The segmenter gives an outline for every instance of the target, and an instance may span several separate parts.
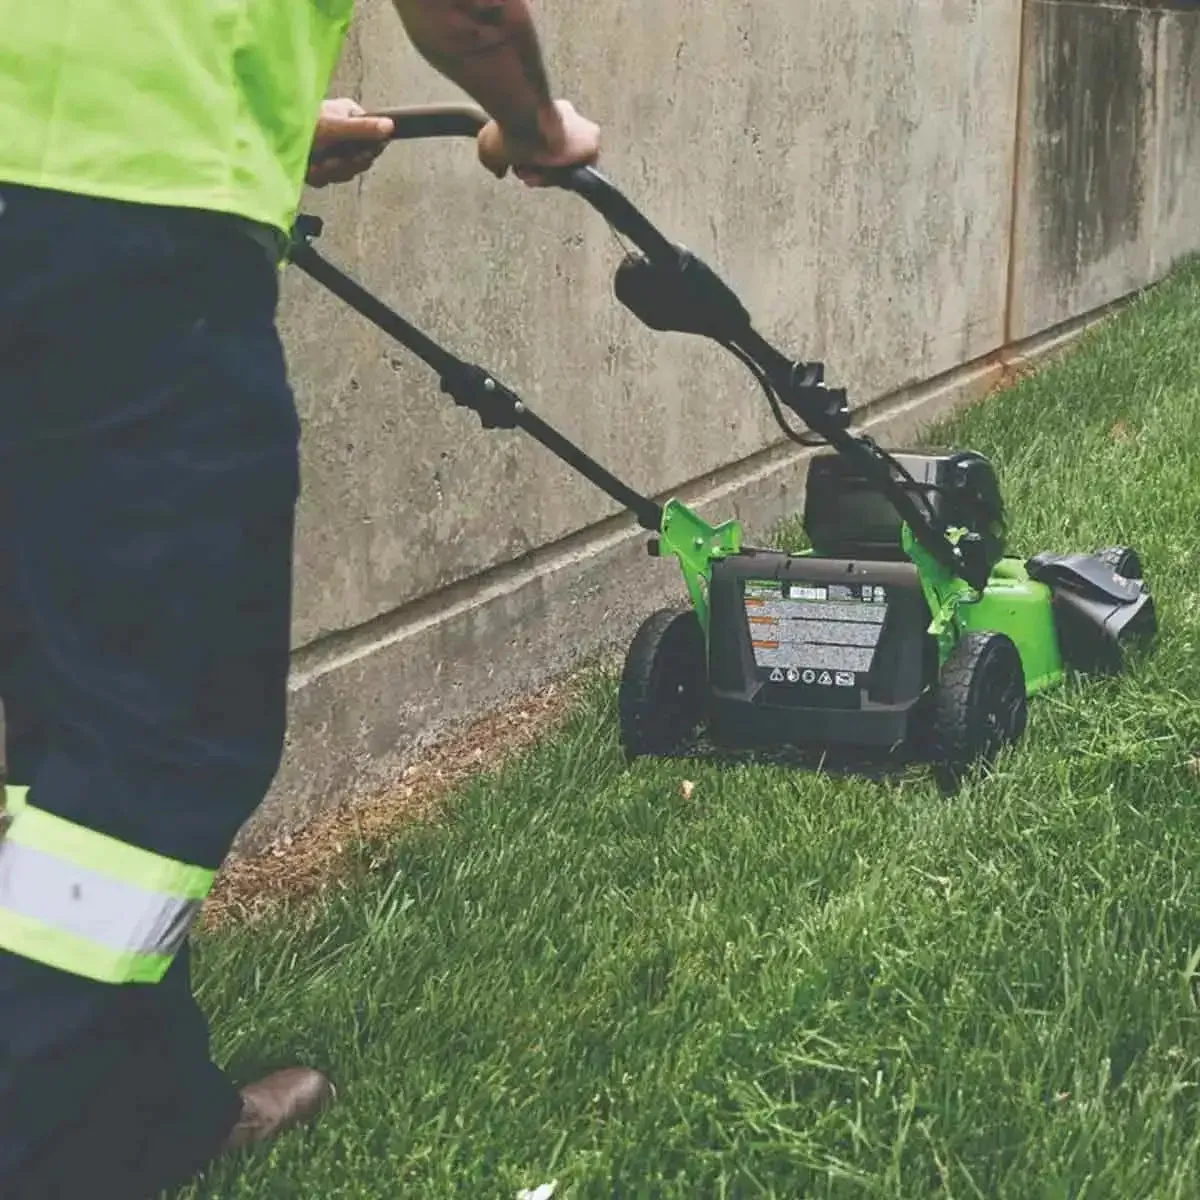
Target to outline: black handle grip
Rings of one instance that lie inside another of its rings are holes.
[[[393,140],[411,140],[446,137],[475,138],[489,120],[481,109],[467,105],[427,105],[398,108],[373,112],[368,116],[389,119],[393,122]]]
[[[586,166],[553,171],[547,176],[555,185],[579,195],[654,262],[676,262],[680,252],[620,190],[593,167]],[[475,138],[489,120],[483,109],[468,105],[435,104],[378,110],[367,115],[387,118],[393,122],[393,140],[412,140],[446,137]]]
[[[363,115],[374,118],[388,118],[393,124],[392,140],[412,140],[448,137],[475,138],[488,121],[486,113],[474,106],[446,104],[403,107],[372,112]],[[359,146],[352,142],[330,144],[313,153],[312,161],[320,161],[343,154],[350,154]]]

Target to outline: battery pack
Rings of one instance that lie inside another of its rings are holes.
[[[804,523],[817,555],[889,561],[905,561],[901,516],[887,496],[863,475],[853,463],[837,453],[827,453],[813,458],[807,474]],[[897,450],[889,452],[898,467],[906,472],[914,499],[945,528],[963,527],[982,537],[989,567],[999,561],[1005,549],[1005,513],[993,464],[980,454],[969,451],[926,452]]]

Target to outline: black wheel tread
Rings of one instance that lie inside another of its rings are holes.
[[[1007,671],[1009,686],[1015,689],[1019,682],[1019,694],[1013,716],[1014,729],[1004,736],[1004,741],[1016,741],[1022,736],[1027,718],[1024,678],[1019,652],[1009,638],[999,633],[972,631],[963,636],[943,668],[937,688],[934,721],[934,747],[936,756],[946,769],[958,773],[977,763],[986,766],[1002,746],[981,740],[980,731],[983,676],[988,671]]]
[[[704,641],[698,618],[690,607],[677,607],[656,611],[641,624],[627,652],[618,695],[619,722],[622,742],[629,757],[670,755],[678,751],[699,722],[703,706],[700,692],[705,680]],[[679,696],[678,706],[664,702],[663,689],[667,671],[688,691]]]

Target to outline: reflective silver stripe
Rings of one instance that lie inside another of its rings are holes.
[[[147,891],[26,845],[8,841],[0,842],[0,909],[118,952],[174,956],[182,946],[203,902]]]

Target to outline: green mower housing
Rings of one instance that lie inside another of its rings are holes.
[[[743,548],[736,523],[710,529],[682,506],[668,505],[653,551],[680,559],[692,606],[655,613],[642,625],[628,652],[621,687],[621,734],[630,756],[678,754],[701,727],[717,745],[746,749],[822,746],[917,752],[954,771],[988,761],[1025,732],[1028,699],[1061,682],[1069,669],[1107,673],[1122,669],[1127,643],[1155,632],[1154,604],[1135,551],[1113,546],[1088,555],[1006,557],[1005,517],[992,463],[974,452],[888,451],[929,494],[941,520],[959,535],[975,532],[989,561],[988,585],[978,592],[923,550],[888,499],[838,453],[821,454],[810,461],[803,523],[813,547],[802,553]]]

